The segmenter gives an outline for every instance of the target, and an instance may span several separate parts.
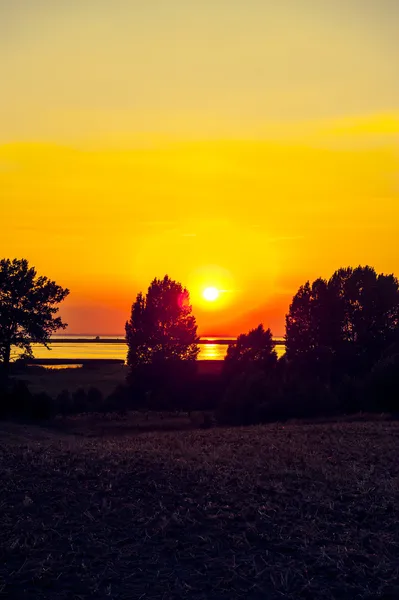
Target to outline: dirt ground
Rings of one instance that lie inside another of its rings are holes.
[[[272,425],[246,428],[137,433],[116,427],[86,434],[84,425],[76,432],[0,423],[0,596],[7,598],[80,599],[84,598],[147,599],[330,599],[399,599],[399,462],[398,458],[399,424],[392,422]]]

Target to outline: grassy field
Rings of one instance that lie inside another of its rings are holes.
[[[347,423],[323,425],[273,425],[248,428],[136,433],[116,425],[95,430],[83,422],[80,428],[59,430],[8,424],[0,425],[0,596],[13,598],[218,599],[302,598],[307,599],[397,599],[399,540],[399,423]]]

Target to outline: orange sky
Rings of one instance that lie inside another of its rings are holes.
[[[190,8],[178,0],[157,3],[158,11],[151,11],[135,2],[110,2],[65,3],[63,9],[43,0],[34,9],[0,8],[0,73],[9,86],[0,98],[0,198],[3,229],[0,241],[0,256],[28,258],[39,270],[72,290],[61,311],[74,333],[121,333],[136,293],[147,288],[152,278],[169,274],[189,287],[201,334],[235,335],[262,321],[278,335],[284,334],[284,314],[297,287],[307,279],[329,275],[340,266],[370,263],[379,271],[399,273],[399,86],[396,70],[397,43],[393,23],[399,16],[398,4],[384,0],[385,12],[375,12],[373,2],[346,1],[344,14],[333,1],[314,11],[310,2],[281,2],[278,8],[266,2],[206,2]],[[217,303],[206,303],[200,295],[206,285],[223,290]]]

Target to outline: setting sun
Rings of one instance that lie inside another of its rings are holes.
[[[218,299],[219,295],[219,292],[217,288],[213,287],[208,287],[204,289],[203,294],[203,298],[208,301],[212,302]]]

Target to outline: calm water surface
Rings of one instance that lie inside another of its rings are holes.
[[[58,337],[64,339],[68,339],[68,342],[50,344],[51,350],[47,350],[44,346],[33,344],[32,346],[35,359],[45,358],[64,359],[126,359],[127,351],[127,347],[126,343],[98,342],[89,341],[86,343],[78,340],[86,339],[93,340],[95,336],[65,335],[54,336],[55,341]],[[199,360],[223,360],[227,350],[228,344],[212,343],[200,344]],[[276,349],[278,356],[284,355],[285,347],[282,345],[277,345]],[[100,336],[102,340],[111,339],[118,339],[123,340],[123,337],[117,338],[117,336]],[[216,340],[220,339],[233,341],[237,338],[208,338],[208,340]]]

